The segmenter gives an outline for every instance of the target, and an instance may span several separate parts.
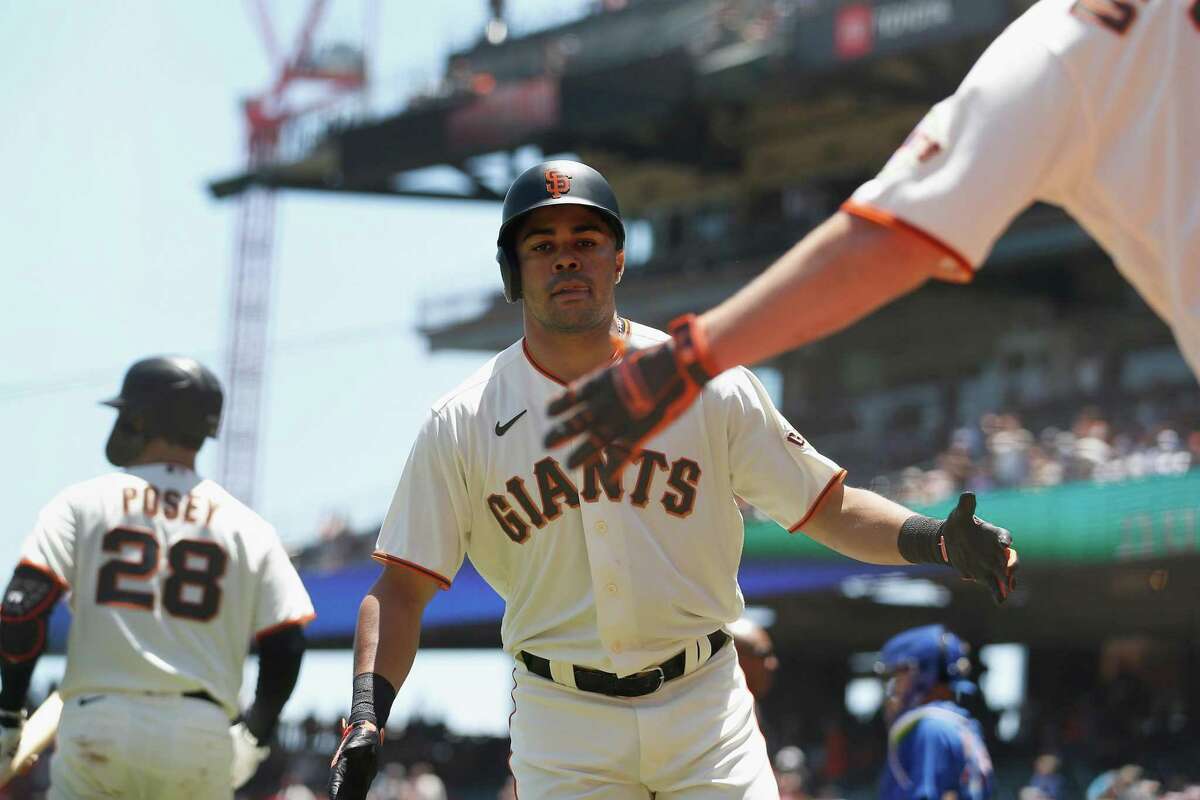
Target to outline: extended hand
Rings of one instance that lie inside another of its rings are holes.
[[[378,769],[378,751],[382,741],[382,733],[372,722],[360,721],[344,727],[342,739],[332,759],[329,786],[329,796],[331,800],[364,800]]]
[[[545,437],[546,447],[557,447],[581,435],[586,437],[568,456],[567,465],[570,469],[597,462],[606,451],[609,457],[608,470],[618,470],[637,456],[646,441],[681,415],[694,402],[702,387],[715,375],[694,315],[685,315],[670,324],[671,340],[648,348],[632,351],[617,363],[574,382],[564,393],[550,403],[548,413],[552,416],[567,415]]]
[[[996,603],[1003,603],[1016,585],[1016,573],[1018,566],[1017,550],[1012,546],[1012,536],[1008,530],[995,526],[975,516],[976,498],[972,492],[965,492],[960,495],[958,504],[941,526],[941,542],[943,558],[965,578],[984,583],[990,590]]]

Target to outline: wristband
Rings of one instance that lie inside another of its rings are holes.
[[[396,694],[396,690],[387,679],[377,673],[360,673],[354,677],[351,712],[348,721],[348,726],[360,721],[368,721],[381,730],[385,728]]]
[[[718,374],[708,349],[706,337],[698,324],[698,319],[695,314],[685,314],[672,321],[669,325],[668,330],[674,341],[674,350],[677,368],[682,375],[701,388]]]
[[[913,564],[921,564],[926,563],[942,565],[949,564],[941,529],[945,520],[937,519],[914,513],[902,524],[897,541],[898,549],[903,558]]]

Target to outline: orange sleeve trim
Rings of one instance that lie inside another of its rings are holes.
[[[70,591],[70,585],[52,570],[49,567],[35,563],[27,559],[22,559],[19,563],[19,565],[27,566],[40,572],[48,576],[57,585],[64,591]]]
[[[449,589],[451,585],[451,581],[440,574],[427,568],[413,562],[402,559],[380,551],[377,551],[372,554],[372,558],[387,566],[397,565],[406,567],[417,571],[430,577],[436,581],[442,590]]]
[[[936,247],[952,260],[958,272],[954,275],[935,275],[939,279],[955,283],[969,283],[974,279],[975,272],[970,263],[961,253],[937,237],[918,227],[884,210],[868,204],[848,200],[840,206],[842,211],[883,226],[891,230],[914,236]]]
[[[833,489],[844,481],[847,475],[846,469],[842,469],[832,477],[818,496],[802,519],[789,529],[788,532],[793,534],[799,531],[819,510]]]
[[[254,637],[256,640],[289,627],[307,624],[316,618],[316,613],[310,613],[305,615],[291,619],[272,625],[257,632]]]

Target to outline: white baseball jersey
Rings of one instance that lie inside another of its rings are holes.
[[[1200,0],[1041,0],[1002,33],[976,63],[954,96],[936,105],[877,177],[863,185],[846,205],[846,210],[885,223],[905,223],[933,237],[948,249],[947,278],[969,278],[1013,218],[1036,199],[1063,207],[1111,254],[1122,273],[1172,329],[1194,371],[1200,374],[1200,73]]]
[[[285,624],[306,622],[314,617],[313,606],[273,527],[214,483],[181,466],[150,463],[68,487],[44,508],[23,547],[22,561],[48,573],[69,592],[73,617],[69,636],[66,673],[60,690],[65,699],[82,693],[125,692],[177,693],[204,690],[221,703],[231,717],[238,712],[237,700],[251,638]]]
[[[741,368],[725,372],[706,387],[695,404],[672,426],[647,442],[645,451],[617,478],[600,466],[570,471],[542,443],[550,425],[544,410],[565,384],[533,362],[522,340],[505,350],[434,406],[413,447],[379,537],[376,558],[386,563],[402,563],[428,573],[447,588],[466,556],[506,603],[501,633],[505,649],[627,675],[672,657],[687,644],[739,618],[744,604],[736,579],[743,543],[743,525],[734,494],[756,505],[792,531],[799,529],[845,472],[819,453],[782,418],[753,374]],[[636,324],[627,325],[631,346],[644,347],[664,340],[667,334]]]

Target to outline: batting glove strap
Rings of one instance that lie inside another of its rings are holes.
[[[701,387],[708,383],[718,372],[710,354],[706,336],[695,314],[686,314],[675,319],[667,326],[674,342],[674,354],[677,368],[683,378]]]
[[[915,564],[927,563],[941,565],[949,564],[942,532],[945,520],[914,514],[903,523],[897,541],[899,552],[909,562]]]

